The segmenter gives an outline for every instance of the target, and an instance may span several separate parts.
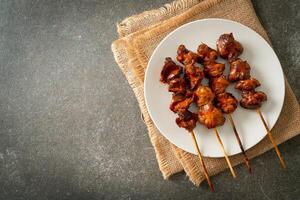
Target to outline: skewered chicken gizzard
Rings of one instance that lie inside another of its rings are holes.
[[[189,87],[192,90],[199,86],[200,85],[203,78],[204,78],[204,74],[202,70],[198,67],[196,66],[192,63],[185,65],[185,71],[184,69],[185,74],[184,76]]]
[[[211,78],[209,82],[210,86],[210,87],[215,94],[217,95],[222,93],[225,92],[226,88],[228,87],[230,83],[226,78],[224,75],[214,78]]]
[[[187,93],[186,92],[186,83],[185,79],[184,79],[180,77],[179,78],[175,78],[169,81],[168,91],[171,92],[183,94]]]
[[[169,109],[175,113],[181,112],[187,110],[189,110],[188,109],[190,105],[194,100],[194,95],[191,93],[182,94],[178,93],[174,93],[172,96],[172,100]]]
[[[165,62],[162,71],[161,70],[160,81],[163,83],[167,83],[173,79],[179,77],[182,71],[182,67],[178,65],[169,57],[168,56],[165,60]]]
[[[230,62],[234,61],[243,51],[243,47],[242,46],[239,42],[235,40],[232,33],[228,33],[230,34],[222,34],[217,41],[217,50],[221,57],[228,60]]]
[[[266,94],[260,91],[257,92],[253,90],[249,91],[243,91],[241,97],[242,95],[242,99],[240,101],[240,105],[245,108],[250,109],[256,109],[260,107],[261,107],[262,102],[267,100],[267,98]]]
[[[197,114],[191,113],[188,109],[190,105],[194,100],[194,94],[188,90],[193,88],[199,85],[204,76],[204,74],[200,68],[196,67],[191,63],[186,66],[184,70],[185,72],[185,76],[181,76],[183,71],[181,66],[177,65],[171,58],[166,58],[165,63],[161,72],[161,76],[160,81],[163,83],[167,83],[169,92],[173,92],[172,99],[170,106],[170,110],[179,115],[176,121],[179,127],[182,127],[190,131],[195,127],[198,119]]]
[[[177,60],[181,63],[185,65],[184,74],[179,77],[184,80],[178,80],[174,79],[169,80],[169,91],[173,92],[172,102],[170,106],[170,109],[178,114],[178,116],[176,119],[176,123],[179,127],[184,128],[191,133],[195,145],[203,168],[204,173],[211,191],[214,191],[214,188],[212,184],[204,162],[198,145],[196,139],[195,134],[193,130],[196,126],[198,119],[198,114],[193,113],[188,110],[191,103],[195,100],[195,96],[193,92],[199,88],[201,84],[201,82],[204,77],[204,72],[198,67],[194,64],[201,61],[198,55],[186,49],[184,45],[180,45],[177,52]]]
[[[256,109],[260,107],[262,103],[262,102],[267,100],[267,98],[266,94],[260,91],[256,92],[254,89],[260,85],[259,81],[256,79],[251,77],[251,78],[245,80],[241,80],[236,84],[235,88],[243,92],[241,93],[242,98],[240,101],[240,105],[245,108],[250,109]]]
[[[218,55],[218,52],[215,50],[206,45],[206,44],[203,43],[199,45],[197,51],[199,57],[202,62],[206,63],[213,62],[217,59]]]
[[[241,106],[247,109],[256,109],[258,114],[260,117],[266,129],[269,138],[271,142],[280,161],[282,167],[285,168],[285,163],[277,146],[276,142],[275,142],[268,126],[264,118],[260,109],[262,102],[267,100],[266,94],[260,91],[256,92],[254,89],[260,85],[259,81],[254,78],[250,78],[250,67],[245,60],[243,65],[241,59],[237,59],[238,55],[242,53],[243,49],[240,43],[234,40],[232,33],[226,34],[221,35],[217,43],[217,47],[219,52],[221,56],[228,59],[228,62],[231,63],[229,79],[231,81],[239,81],[235,88],[242,91],[242,98],[240,101]],[[232,45],[225,45],[223,44],[234,44]]]
[[[213,61],[213,62],[208,63],[204,65],[204,72],[207,78],[208,77],[218,77],[222,75],[224,70],[225,70],[225,64],[221,63],[218,63]]]
[[[224,124],[225,120],[225,119],[222,113],[219,109],[214,106],[212,102],[209,103],[205,105],[200,107],[198,115],[199,121],[199,122],[203,124],[208,128],[215,128],[216,126],[220,126]]]
[[[238,59],[230,63],[230,73],[228,78],[231,82],[247,79],[251,78],[250,77],[250,69],[251,69],[247,61],[244,61],[240,59]]]
[[[187,49],[186,48],[184,45],[180,45],[177,50],[177,59],[180,63],[184,64],[188,64],[192,63],[199,62],[199,56],[195,53]]]
[[[198,122],[198,118],[197,114],[191,112],[187,110],[183,111],[178,113],[179,117],[175,119],[178,126],[184,128],[189,131],[192,131],[196,126],[197,120]]]
[[[260,86],[261,85],[259,81],[256,79],[252,77],[250,78],[245,80],[241,80],[236,84],[235,89],[241,90],[241,91],[245,90],[249,91],[250,90],[254,90],[255,88]]]
[[[218,94],[216,97],[217,107],[221,109],[224,113],[229,114],[234,112],[238,105],[238,102],[236,98],[230,93],[223,92],[225,93]]]
[[[212,102],[215,97],[215,96],[211,89],[209,88],[211,87],[205,86],[200,86],[195,90],[194,94],[195,94],[197,104],[199,107],[204,106],[204,105],[209,103]]]

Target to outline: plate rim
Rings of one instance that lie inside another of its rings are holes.
[[[171,143],[177,147],[183,150],[192,154],[196,155],[198,155],[193,152],[188,151],[178,146],[169,139],[167,135],[163,133],[159,127],[158,127],[153,119],[151,112],[149,110],[149,104],[147,98],[146,90],[147,80],[149,79],[148,75],[149,65],[154,56],[155,52],[157,51],[167,38],[171,36],[173,34],[180,29],[190,25],[191,24],[206,21],[217,21],[234,23],[243,27],[251,31],[263,40],[264,43],[270,48],[277,59],[278,62],[280,67],[280,74],[282,79],[283,87],[283,98],[282,102],[280,106],[280,111],[273,125],[269,127],[271,131],[277,122],[281,114],[285,100],[286,90],[286,86],[284,72],[282,66],[278,57],[275,51],[272,47],[261,35],[251,28],[239,22],[227,19],[217,18],[207,18],[205,19],[200,19],[189,22],[182,25],[178,27],[165,36],[156,47],[152,53],[147,64],[147,68],[146,68],[143,87],[144,87],[144,92],[145,104],[150,117],[153,122],[155,126],[163,136],[164,137]],[[254,147],[259,143],[267,136],[267,132],[265,132],[264,136],[254,144],[250,147],[244,150],[247,151]],[[215,158],[223,158],[226,156],[206,156],[204,157]],[[236,153],[229,156],[232,156],[237,155],[243,153],[240,151]]]

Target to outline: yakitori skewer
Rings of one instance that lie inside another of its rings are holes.
[[[206,166],[201,153],[196,139],[194,131],[191,132],[194,143],[195,146],[198,154],[199,159],[204,171],[205,176],[211,191],[214,192],[215,190],[213,185],[210,179],[208,172],[206,168]]]
[[[225,65],[222,63],[217,63],[216,60],[218,54],[216,50],[213,49],[202,43],[198,48],[198,54],[203,60],[205,76],[210,79],[210,86],[216,97],[215,100],[217,107],[221,109],[224,113],[228,115],[229,119],[235,135],[237,141],[244,157],[244,161],[250,173],[251,173],[251,169],[250,165],[249,160],[245,152],[240,138],[235,126],[233,119],[231,115],[234,112],[238,105],[238,102],[232,94],[225,92],[227,87],[229,86],[229,82],[224,75],[222,75],[225,69]]]
[[[179,116],[176,120],[176,122],[178,126],[186,129],[191,134],[195,147],[197,151],[198,156],[204,172],[205,177],[208,183],[210,189],[213,193],[215,191],[209,175],[203,158],[199,147],[197,142],[195,134],[193,130],[195,127],[198,120],[197,114],[192,113],[189,111],[186,111],[179,113]]]
[[[229,34],[222,34],[219,38],[217,42],[217,49],[219,53],[223,58],[227,59],[230,64],[230,68],[229,81],[234,82],[239,81],[235,87],[242,92],[242,98],[240,101],[241,106],[247,109],[256,109],[258,113],[260,118],[266,129],[269,138],[273,146],[280,161],[282,167],[285,168],[285,164],[276,143],[275,142],[265,120],[260,109],[262,102],[267,100],[266,94],[260,91],[255,91],[256,87],[261,86],[258,80],[250,76],[250,72],[251,68],[247,62],[237,57],[243,52],[243,47],[239,42],[235,40],[232,33]]]
[[[186,129],[191,135],[202,167],[208,184],[211,191],[214,192],[214,188],[207,170],[206,166],[196,139],[195,134],[193,130],[195,127],[198,120],[198,115],[193,113],[188,110],[190,105],[194,100],[194,95],[187,90],[186,80],[180,76],[182,71],[182,67],[173,62],[171,58],[166,58],[165,64],[161,73],[161,82],[169,84],[168,90],[173,93],[172,102],[169,109],[178,114],[178,118],[176,118],[176,122],[178,126]],[[193,87],[197,86],[203,78],[203,72],[198,70],[194,71],[193,75],[188,73],[189,67],[184,71],[186,71],[186,75],[190,77],[190,86],[193,85]]]
[[[216,127],[224,124],[225,119],[220,110],[213,105],[213,103],[215,96],[211,90],[208,86],[201,86],[201,80],[203,79],[204,75],[201,69],[193,64],[197,62],[205,65],[204,72],[211,72],[211,76],[218,76],[220,71],[223,72],[225,68],[225,65],[220,63],[215,62],[218,56],[217,52],[206,45],[201,43],[197,50],[197,54],[187,49],[186,49],[184,45],[179,45],[177,52],[177,60],[185,65],[185,69],[186,79],[189,87],[194,93],[199,110],[198,114],[199,122],[206,126],[208,128],[213,128],[217,131]],[[218,142],[219,142],[233,177],[237,177],[233,169],[230,161],[224,148],[224,146],[217,132],[216,131]],[[196,77],[201,77],[200,82]]]
[[[253,90],[261,84],[254,78],[250,78],[248,79],[239,81],[237,85],[236,84],[236,88],[242,91],[242,98],[240,101],[240,105],[245,108],[248,109],[256,109],[257,112],[267,132],[269,138],[271,142],[280,161],[282,167],[284,168],[286,167],[283,159],[275,141],[274,140],[271,132],[264,118],[260,109],[262,102],[267,100],[267,98],[266,94],[260,91]],[[252,88],[248,85],[253,82],[257,82],[257,86],[252,86]],[[250,89],[252,90],[247,90],[248,88]]]
[[[199,112],[198,114],[199,122],[206,126],[209,129],[213,128],[216,135],[218,141],[224,154],[226,161],[230,169],[232,175],[235,179],[236,175],[235,172],[229,159],[225,149],[218,132],[216,127],[219,126],[223,125],[225,121],[225,117],[223,116],[222,111],[213,105],[214,96],[215,96],[211,90],[208,86],[199,86],[195,92],[196,93],[194,93],[197,99],[197,103],[199,107]]]
[[[229,119],[231,126],[232,126],[235,137],[238,143],[242,153],[244,157],[244,162],[247,167],[249,171],[249,173],[251,173],[251,169],[249,160],[247,155],[243,147],[240,137],[238,133],[234,122],[232,117],[232,113],[234,112],[238,105],[238,101],[235,98],[231,93],[220,93],[222,94],[218,94],[216,99],[217,103],[217,106],[225,113],[226,113]]]

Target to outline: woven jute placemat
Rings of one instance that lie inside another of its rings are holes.
[[[112,43],[112,49],[115,59],[120,68],[126,77],[135,94],[148,129],[150,139],[155,151],[157,160],[161,171],[165,179],[176,173],[184,170],[194,184],[198,186],[205,178],[199,161],[197,156],[186,152],[172,144],[162,136],[153,123],[149,115],[145,104],[143,83],[145,70],[150,57],[155,48],[166,35],[178,27],[184,24],[198,19],[211,18],[221,18],[233,20],[241,23],[251,28],[257,32],[270,43],[270,41],[265,31],[256,15],[250,0],[177,0],[158,9],[144,12],[127,18],[117,25],[120,38]],[[277,122],[272,131],[275,140],[279,144],[299,134],[300,132],[300,109],[296,98],[287,81],[286,82],[286,91],[283,109]],[[204,158],[209,174],[214,175],[228,168],[224,158]],[[250,158],[255,157],[271,149],[272,146],[266,137],[260,143],[246,151]],[[241,154],[230,157],[233,165],[239,164],[244,160]]]

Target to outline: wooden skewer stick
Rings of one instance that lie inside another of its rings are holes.
[[[278,157],[280,161],[282,168],[286,168],[285,162],[284,161],[279,150],[275,141],[267,124],[263,116],[261,111],[259,110],[261,109],[257,109],[257,111],[263,123],[268,134],[268,136],[271,142],[272,143]]]
[[[234,178],[236,178],[236,176],[235,172],[233,168],[226,152],[223,144],[220,137],[218,132],[216,128],[214,128],[214,131],[217,137],[219,143],[221,147],[223,152],[228,165],[230,169],[231,173]]]
[[[235,126],[235,124],[231,115],[232,114],[228,114],[229,118],[229,120],[233,129],[235,136],[238,142],[238,143],[243,155],[244,155],[244,161],[247,167],[250,174],[252,173],[252,172],[249,160],[247,156],[245,151],[244,150],[241,140]]]
[[[211,181],[205,165],[203,158],[198,145],[195,135],[194,131],[191,131],[192,139],[193,137],[194,144],[198,153],[198,156],[199,158],[204,171],[205,176],[206,178],[211,191],[214,192],[214,190],[215,192],[214,187]]]

